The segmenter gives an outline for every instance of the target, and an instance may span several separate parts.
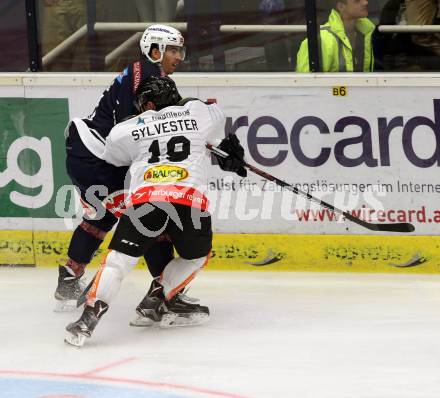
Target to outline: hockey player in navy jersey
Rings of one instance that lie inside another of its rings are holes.
[[[73,119],[66,129],[67,171],[72,181],[79,189],[86,214],[83,220],[74,232],[68,250],[68,259],[65,265],[59,267],[58,284],[55,293],[56,304],[55,311],[65,311],[71,309],[85,287],[82,277],[85,269],[107,233],[117,221],[118,205],[123,197],[123,183],[128,167],[116,167],[106,162],[101,156],[105,140],[113,126],[130,116],[137,113],[134,103],[135,93],[140,83],[151,76],[163,76],[172,74],[185,57],[184,39],[179,31],[166,25],[153,25],[146,29],[140,41],[142,59],[131,64],[117,77],[103,94],[92,115],[86,119]],[[155,278],[162,273],[164,267],[173,256],[172,244],[164,238],[159,238],[145,256],[151,275]],[[101,186],[101,190],[90,190],[91,186]]]
[[[167,327],[172,326],[179,320],[180,304],[175,302],[177,293],[190,282],[207,263],[212,246],[211,217],[208,210],[207,187],[210,153],[206,147],[207,143],[215,145],[230,155],[226,158],[218,158],[219,165],[223,170],[235,172],[241,176],[246,176],[243,160],[244,151],[235,135],[223,138],[225,116],[216,104],[207,104],[197,99],[181,100],[174,83],[170,78],[150,78],[139,88],[137,98],[140,115],[115,126],[107,138],[103,159],[116,166],[130,166],[129,194],[127,207],[118,224],[107,254],[87,296],[87,303],[79,320],[68,325],[65,342],[77,346],[83,346],[86,337],[90,337],[98,322],[119,290],[122,280],[136,264],[140,256],[153,245],[158,235],[164,232],[169,235],[178,255],[168,262],[160,278],[153,279],[148,293],[136,309],[138,317],[147,324],[156,324]],[[196,304],[187,318],[188,323],[179,323],[179,325],[198,324],[207,320],[209,316],[208,308]]]

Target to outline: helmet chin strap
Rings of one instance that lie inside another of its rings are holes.
[[[153,59],[148,55],[146,55],[147,58],[150,62],[158,65],[160,69],[161,73],[161,77],[166,76],[167,76],[167,73],[165,73],[161,62],[163,58],[163,53],[162,53],[160,58],[155,60]]]
[[[160,58],[156,59],[156,60],[152,58],[148,55],[146,55],[147,59],[151,62],[153,63],[157,63],[161,64],[161,61],[162,63],[164,53],[159,51],[161,55]]]

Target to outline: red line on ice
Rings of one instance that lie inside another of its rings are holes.
[[[122,365],[132,361],[137,360],[138,359],[134,357],[132,358],[128,358],[115,362],[109,364],[92,370],[82,373],[75,374],[79,376],[89,377],[96,373],[102,372],[102,371]]]

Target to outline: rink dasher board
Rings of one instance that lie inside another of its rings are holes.
[[[395,242],[406,242],[399,246],[400,256],[381,251],[386,235],[379,236],[356,225],[331,219],[327,213],[316,213],[317,209],[308,207],[308,203],[286,195],[254,175],[244,179],[226,174],[213,165],[209,185],[215,230],[235,243],[243,236],[263,245],[257,255],[242,255],[250,262],[270,262],[275,253],[266,253],[264,244],[278,237],[302,246],[301,239],[326,242],[329,236],[338,235],[332,241],[343,246],[334,256],[337,264],[366,263],[366,270],[373,269],[379,258],[385,258],[384,272],[397,270],[388,264],[412,264],[428,257],[432,259],[415,266],[398,268],[413,271],[432,266],[428,272],[436,272],[435,253],[429,257],[424,253],[437,247],[437,234],[440,212],[437,204],[440,186],[437,182],[440,152],[440,105],[438,92],[440,74],[296,74],[292,73],[252,74],[230,73],[224,74],[176,73],[174,77],[183,97],[215,98],[227,117],[225,133],[236,133],[245,148],[248,161],[278,177],[340,207],[347,206],[358,210],[361,216],[369,217],[368,208],[376,206],[381,213],[376,213],[379,222],[414,222],[416,231],[411,238],[397,236],[389,237]],[[0,74],[0,127],[3,139],[0,149],[0,229],[15,231],[2,236],[2,246],[15,247],[16,235],[49,229],[56,233],[71,230],[55,211],[56,194],[70,182],[64,171],[64,127],[70,117],[86,117],[95,106],[102,92],[115,77],[115,73],[80,74],[45,73],[41,74]],[[317,264],[305,249],[303,260],[292,255],[293,263],[302,267]],[[257,269],[280,268],[284,260],[279,260],[265,266],[243,263],[246,268]],[[295,220],[295,211],[312,211],[310,220]],[[373,239],[363,252],[358,246],[346,246],[369,238]],[[39,243],[35,241],[34,264],[44,265],[37,255]],[[30,149],[18,161],[17,150],[24,147]],[[13,253],[6,250],[7,259],[0,263],[12,263]],[[21,162],[30,169],[21,172],[14,166]],[[316,261],[328,264],[333,255],[328,255]],[[227,255],[237,260],[232,247]],[[210,262],[214,268],[219,256]],[[12,128],[5,130],[5,120]]]
[[[393,273],[416,273],[435,274],[440,273],[440,236],[377,236],[355,235],[317,235],[275,234],[214,234],[212,256],[205,270],[244,271],[358,272]],[[0,267],[17,266],[56,267],[65,263],[71,233],[55,231],[12,231],[0,231]],[[112,235],[110,232],[92,260],[91,267],[98,267],[105,254]],[[142,258],[137,267],[146,268]]]

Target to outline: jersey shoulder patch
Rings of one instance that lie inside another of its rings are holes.
[[[120,83],[122,83],[122,79],[126,76],[128,75],[128,67],[124,69],[116,78],[116,80]]]

